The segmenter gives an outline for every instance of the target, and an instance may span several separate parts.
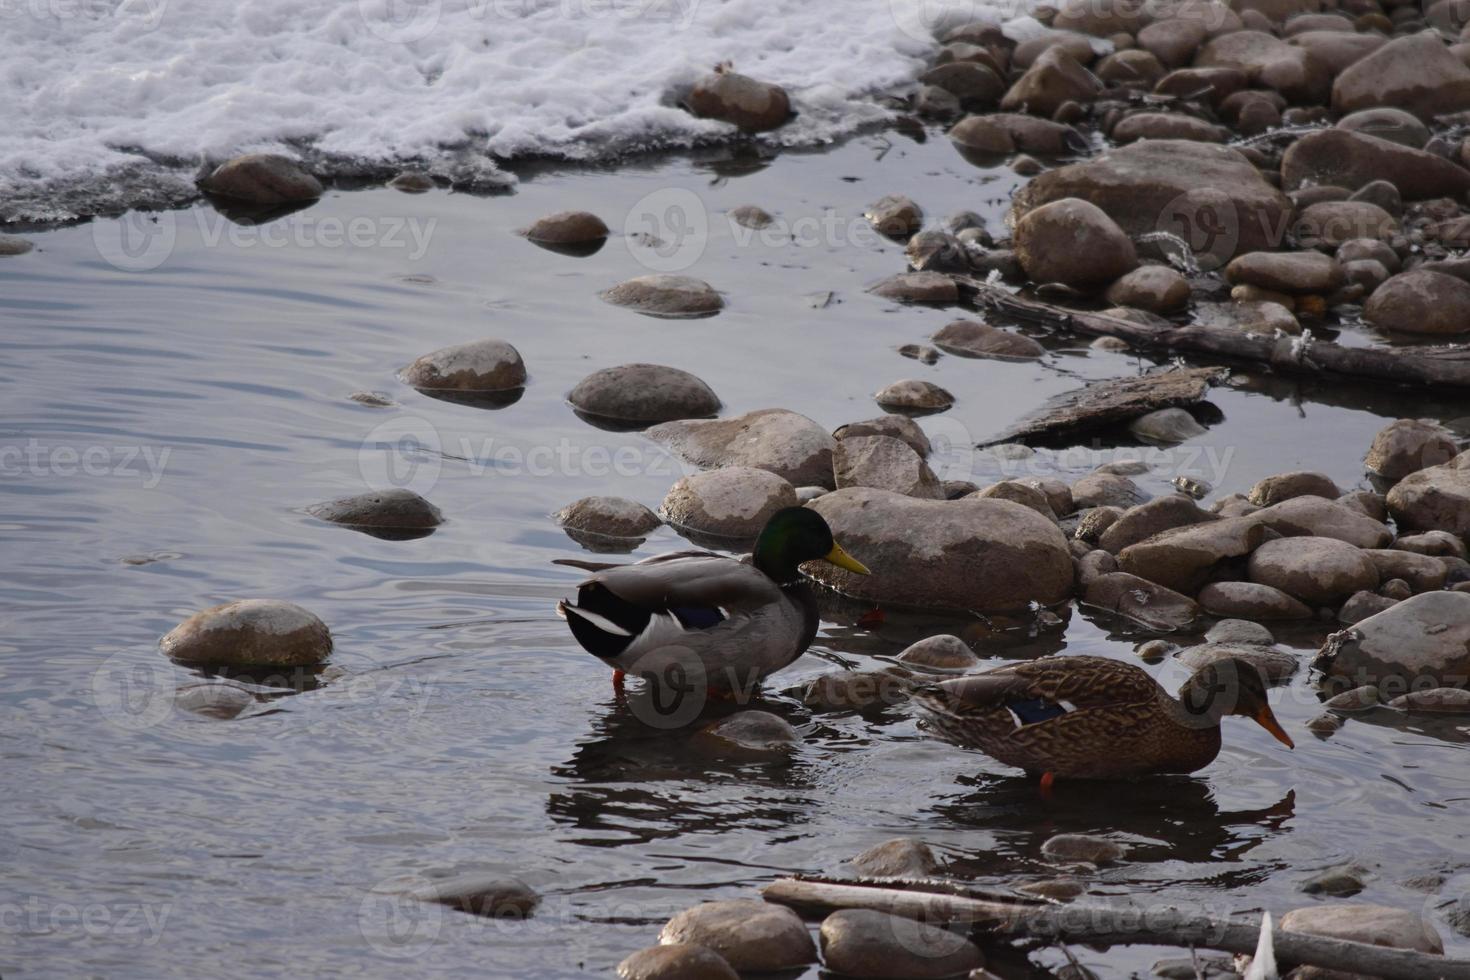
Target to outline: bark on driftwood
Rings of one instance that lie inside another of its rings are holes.
[[[1111,379],[1090,384],[1083,388],[1065,392],[1050,399],[1036,412],[979,446],[1047,438],[1069,438],[1100,429],[1124,423],[1155,410],[1197,403],[1204,398],[1210,385],[1229,372],[1220,368],[1176,368],[1128,378]]]
[[[1077,902],[1067,906],[919,890],[920,883],[852,883],[785,877],[762,888],[764,899],[814,916],[842,909],[872,909],[940,925],[961,923],[989,936],[1054,943],[1141,944],[1215,949],[1248,954],[1255,952],[1260,934],[1260,921],[1218,919],[1186,908]],[[1273,932],[1276,959],[1283,965],[1307,965],[1394,980],[1470,980],[1470,961],[1285,931],[1277,927]]]
[[[963,286],[975,290],[977,303],[1019,318],[1091,336],[1104,335],[1118,337],[1142,349],[1184,353],[1206,354],[1267,366],[1283,374],[1313,377],[1365,378],[1398,384],[1431,386],[1458,389],[1470,388],[1470,346],[1417,347],[1397,349],[1344,347],[1327,341],[1313,341],[1309,335],[1277,337],[1259,336],[1228,328],[1200,324],[1158,326],[1141,324],[1100,313],[1067,309],[1012,293],[1002,287],[970,276],[953,276]]]

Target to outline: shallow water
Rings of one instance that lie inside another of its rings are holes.
[[[717,762],[670,733],[645,728],[612,698],[607,671],[574,645],[552,607],[578,577],[550,560],[583,554],[547,516],[585,493],[616,493],[655,505],[681,470],[636,434],[598,431],[571,413],[563,394],[591,369],[631,360],[671,364],[700,374],[735,413],[775,404],[833,426],[878,414],[869,394],[900,377],[932,378],[959,396],[955,409],[922,423],[944,445],[942,476],[993,480],[999,461],[967,450],[1065,389],[1138,370],[1136,358],[1087,349],[1085,340],[1049,337],[1050,356],[1034,365],[946,357],[930,368],[895,353],[953,318],[955,310],[899,309],[862,291],[903,266],[901,246],[874,238],[859,218],[864,206],[889,191],[909,192],[935,217],[970,207],[996,222],[1018,177],[965,164],[942,139],[919,145],[892,133],[864,136],[825,152],[755,160],[725,151],[600,170],[528,172],[517,194],[493,197],[346,190],[264,227],[230,225],[207,205],[159,216],[139,249],[123,254],[115,219],[36,234],[36,252],[0,261],[4,575],[0,743],[8,792],[0,796],[0,964],[7,977],[605,973],[677,910],[709,897],[752,897],[758,884],[791,871],[831,871],[863,848],[900,834],[929,840],[960,875],[993,884],[1049,875],[1039,845],[1058,830],[1113,833],[1137,845],[1128,862],[1087,877],[1098,893],[1226,911],[1284,910],[1314,901],[1295,889],[1311,870],[1354,858],[1375,869],[1361,900],[1433,911],[1442,898],[1403,883],[1433,871],[1451,879],[1443,895],[1463,894],[1470,775],[1464,729],[1356,718],[1326,741],[1301,727],[1318,711],[1305,671],[1279,693],[1278,715],[1298,740],[1292,753],[1253,726],[1230,724],[1220,760],[1193,778],[1120,788],[1062,788],[1054,803],[989,759],[925,739],[907,714],[811,716],[784,690],[841,663],[871,665],[927,632],[968,630],[982,654],[1092,653],[1131,658],[1135,633],[1073,609],[1064,631],[1024,640],[988,639],[966,622],[897,617],[874,630],[837,610],[809,654],[775,680],[765,706],[795,723],[804,743],[789,764]],[[1202,476],[1225,494],[1285,469],[1321,469],[1345,487],[1363,485],[1360,456],[1384,421],[1404,414],[1451,419],[1462,411],[1414,393],[1237,376],[1210,397],[1223,416],[1197,444],[1151,457],[1155,493],[1178,471]],[[196,675],[161,658],[156,638],[196,608],[253,595],[298,600],[330,624],[338,645],[326,674],[229,722],[172,710],[170,692]],[[598,290],[669,263],[621,237],[584,259],[540,250],[510,232],[544,213],[581,206],[635,232],[651,212],[665,241],[707,216],[709,246],[687,270],[725,291],[729,307],[709,320],[659,321],[602,304]],[[489,335],[515,343],[532,373],[524,398],[499,412],[435,401],[398,385],[393,372],[424,351]],[[504,924],[395,902],[376,893],[472,868],[520,875],[547,896],[532,921]],[[388,542],[315,522],[301,508],[387,480],[430,496],[450,521],[427,539]],[[722,212],[746,202],[819,229],[800,243],[739,237]],[[1104,976],[1130,976],[1166,950],[1075,951]],[[1027,465],[1078,475],[1117,452],[1042,453]],[[370,409],[347,398],[361,388],[389,393],[396,406]],[[636,552],[650,555],[683,543],[665,528]],[[1310,628],[1291,638],[1305,654],[1319,638]],[[1440,925],[1452,951],[1470,946]]]

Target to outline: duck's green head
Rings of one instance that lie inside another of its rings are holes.
[[[790,507],[779,511],[770,518],[756,541],[753,560],[755,566],[777,582],[784,583],[799,579],[799,565],[807,561],[823,560],[860,575],[869,575],[868,569],[850,555],[836,542],[826,521],[815,511],[802,507]]]

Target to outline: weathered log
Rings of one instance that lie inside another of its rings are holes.
[[[1392,383],[1461,389],[1470,388],[1470,345],[1456,345],[1399,349],[1346,347],[1327,341],[1314,340],[1310,335],[1274,337],[1254,335],[1228,328],[1198,324],[1180,326],[1140,324],[1098,312],[1072,310],[1015,294],[1001,286],[968,276],[953,276],[963,286],[975,290],[977,304],[1020,318],[1091,336],[1104,335],[1118,337],[1138,347],[1166,352],[1206,354],[1267,366],[1279,373],[1312,377],[1368,378]]]
[[[1008,442],[1027,442],[1031,440],[1069,438],[1127,422],[1155,410],[1194,404],[1204,399],[1210,386],[1229,372],[1220,368],[1174,368],[1137,376],[1100,381],[1058,395],[1048,400],[1037,411],[979,446]]]
[[[841,909],[872,909],[940,925],[961,924],[994,937],[1061,943],[1170,945],[1250,954],[1256,950],[1260,935],[1260,921],[1215,918],[1188,908],[1088,902],[1055,905],[916,890],[913,885],[899,887],[783,877],[761,889],[764,899],[805,913],[822,915]],[[1285,931],[1277,927],[1271,933],[1278,963],[1305,965],[1396,980],[1470,980],[1470,960],[1451,959],[1418,952]]]

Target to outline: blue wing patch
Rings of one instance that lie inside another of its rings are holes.
[[[1066,714],[1071,710],[1070,705],[1054,703],[1039,698],[1026,700],[1006,702],[1005,706],[1012,716],[1018,727],[1050,720]]]
[[[701,630],[713,627],[724,621],[726,617],[722,610],[717,608],[699,607],[673,607],[669,611],[679,622],[683,628],[687,630],[696,629]]]

